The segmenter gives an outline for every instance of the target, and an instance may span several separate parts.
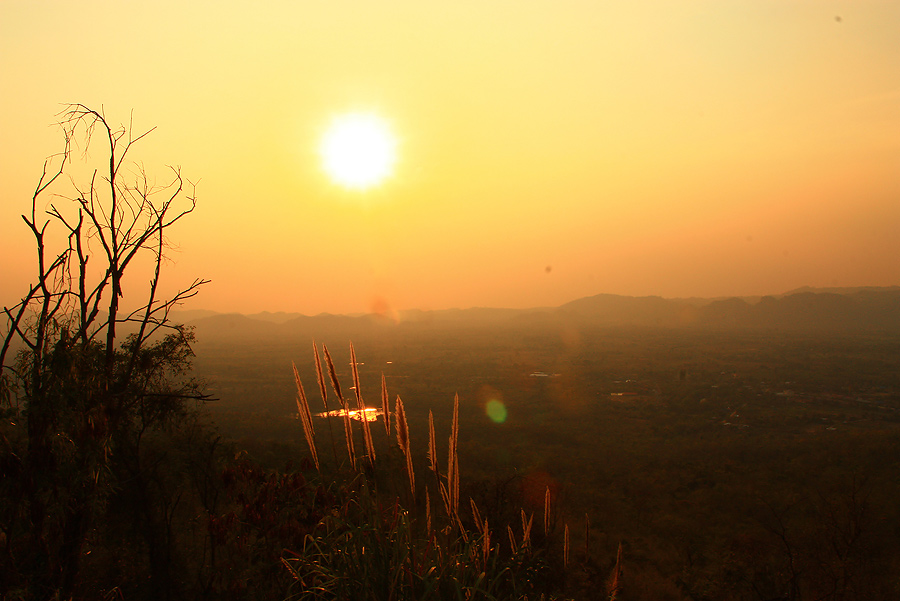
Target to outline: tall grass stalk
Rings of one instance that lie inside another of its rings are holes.
[[[426,531],[429,535],[433,532],[432,524],[431,505],[429,491],[428,487],[426,485],[425,490],[425,501],[426,523]]]
[[[482,519],[479,511],[474,500],[470,496],[470,506],[472,511],[473,519],[480,534],[484,534]]]
[[[544,535],[549,537],[550,529],[550,515],[551,495],[550,488],[548,485],[546,488],[544,502]]]
[[[447,485],[442,479],[438,465],[436,439],[433,418],[433,412],[429,409],[429,446],[428,457],[430,461],[430,466],[437,480],[439,492],[447,515],[452,518],[454,514],[449,489],[449,477]]]
[[[396,424],[397,442],[400,449],[405,454],[406,463],[411,495],[414,503],[415,497],[415,478],[412,460],[410,440],[406,416],[402,400],[398,395],[396,401],[395,409],[396,417]]]
[[[488,562],[491,550],[491,535],[488,518],[485,518],[482,528],[482,546],[483,568],[486,573],[488,566]]]
[[[607,584],[607,590],[610,601],[616,601],[621,590],[622,586],[622,569],[623,549],[621,541],[617,551],[616,562]]]
[[[299,415],[302,422],[305,437],[307,441],[317,471],[321,471],[315,441],[315,436],[310,408],[295,364],[292,362],[293,372],[297,389],[297,399],[296,399]]]
[[[521,515],[523,534],[522,548],[526,550],[530,550],[530,538],[534,515],[526,516],[524,509],[521,509]]]
[[[430,409],[428,414],[429,434],[429,441],[428,458],[430,462],[430,466],[435,475],[440,478],[437,460],[437,451],[433,417],[433,413]]]
[[[352,371],[352,375],[359,414],[360,414],[363,431],[363,436],[366,449],[370,464],[374,467],[376,457],[366,408],[362,398],[358,369],[358,365],[353,344],[351,342],[350,349]]]
[[[459,423],[459,398],[457,393],[454,398],[454,405],[450,439],[449,440],[448,459],[448,489],[452,515],[458,516],[459,480],[458,445]]]
[[[329,412],[327,400],[327,392],[319,354],[316,342],[313,341],[314,356],[317,381],[323,403],[324,410],[326,414]],[[335,466],[340,465],[337,454],[332,422],[330,419],[327,419],[329,431],[329,435],[333,452],[335,462]]]
[[[323,344],[323,351],[325,356],[326,364],[328,368],[330,379],[334,390],[342,408],[346,409],[346,405],[342,395],[340,384],[335,371],[334,365],[326,345]]]
[[[343,421],[345,432],[345,437],[347,445],[348,455],[352,469],[355,471],[358,469],[357,465],[354,440],[353,441],[352,421],[349,414],[349,409],[345,409],[341,412],[343,413]]]
[[[349,460],[353,470],[357,471],[357,465],[354,441],[353,442],[352,424],[349,412],[349,407],[342,395],[341,390],[332,359],[326,345],[322,345],[331,381],[336,394],[341,405],[345,432],[345,436]]]
[[[381,375],[381,391],[382,409],[384,426],[386,431],[386,435],[390,438],[390,410],[387,386],[386,385],[386,380],[383,372]]]
[[[584,559],[586,562],[590,560],[590,518],[588,513],[585,513],[585,533],[584,538],[585,542],[584,551]]]

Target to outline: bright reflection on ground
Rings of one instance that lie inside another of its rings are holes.
[[[342,417],[348,412],[350,418],[361,422],[364,418],[367,421],[376,421],[379,415],[382,415],[382,411],[376,408],[366,407],[363,411],[357,410],[348,410],[340,409],[316,414],[317,417]]]

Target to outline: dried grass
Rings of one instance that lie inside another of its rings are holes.
[[[450,491],[452,487],[450,486],[451,476],[448,472],[447,483],[442,479],[439,469],[437,457],[437,448],[433,417],[433,412],[429,409],[429,445],[428,456],[431,468],[437,480],[439,490],[445,509],[446,513],[453,523],[457,522],[453,506],[453,502]],[[453,455],[453,444],[451,436],[450,449],[450,458],[452,461]]]
[[[451,433],[449,440],[448,459],[448,473],[447,477],[450,509],[451,515],[458,516],[459,480],[458,447],[459,421],[459,398],[457,393],[454,398],[454,406],[452,422]]]
[[[296,400],[299,414],[303,427],[305,436],[317,471],[321,471],[315,441],[315,436],[310,408],[296,366],[292,361],[292,366],[298,393]]]
[[[345,436],[349,460],[353,470],[357,471],[357,465],[354,441],[353,440],[352,425],[347,404],[342,395],[341,390],[332,359],[326,345],[322,345],[331,381],[336,394],[341,405],[345,432]]]
[[[431,506],[430,499],[429,490],[426,485],[425,494],[425,500],[426,522],[426,530],[430,535],[432,532],[432,527]]]
[[[590,518],[588,512],[585,515],[585,533],[584,537],[585,543],[584,551],[585,561],[589,561],[590,557]]]
[[[400,449],[405,455],[412,499],[415,499],[415,479],[412,460],[407,420],[402,400],[398,394],[395,405],[397,441]]]
[[[484,533],[482,519],[474,500],[470,496],[470,505],[472,512],[474,521],[479,531],[483,536]]]
[[[549,537],[550,529],[550,519],[551,499],[551,495],[550,488],[548,485],[545,492],[544,507],[544,535]]]
[[[348,409],[343,409],[343,420],[349,460],[353,469],[357,471],[357,466],[355,448],[352,429],[352,423]]]
[[[533,514],[527,517],[524,510],[523,508],[521,511],[521,518],[522,522],[523,534],[522,549],[530,549],[530,538],[534,515]]]
[[[327,391],[324,378],[319,354],[316,342],[313,341],[314,356],[317,381],[326,414],[328,413],[327,396]],[[333,430],[333,426],[331,420],[327,419],[331,444],[336,466],[339,462],[336,449],[336,445]]]
[[[317,348],[317,344],[313,341],[314,356],[317,381],[322,399],[325,412],[328,412],[327,397],[327,392],[324,380],[321,364],[319,353]]]
[[[438,481],[439,491],[441,495],[445,508],[447,514],[452,520],[453,516],[452,505],[449,494],[448,489],[444,482],[439,479]]]
[[[437,460],[437,452],[435,432],[434,427],[433,412],[429,410],[428,418],[429,430],[429,445],[428,456],[432,470],[439,479],[440,475]]]
[[[427,454],[447,516],[447,522],[434,523],[437,515],[433,515],[429,485],[425,489],[424,525],[420,521],[416,531],[425,526],[427,544],[422,561],[432,552],[438,564],[443,565],[443,553],[462,552],[449,565],[458,567],[471,560],[477,578],[481,578],[502,559],[500,553],[492,554],[492,538],[487,515],[482,516],[473,498],[469,498],[473,521],[478,533],[470,537],[459,515],[460,472],[459,465],[459,394],[455,395],[448,449],[446,476],[442,476],[439,469],[433,411],[428,412],[429,441]],[[412,504],[416,499],[415,476],[412,458],[410,433],[404,403],[397,395],[394,412],[396,441],[405,459]],[[343,397],[333,361],[327,347],[323,345],[323,352],[331,383],[341,405],[349,458],[354,471],[358,470],[348,400]],[[320,470],[311,411],[296,366],[292,364],[298,391],[297,404],[304,431],[316,468]],[[366,407],[362,397],[358,364],[354,346],[350,344],[350,361],[357,405],[362,417],[363,435],[369,459],[374,467],[375,453],[371,430],[365,416]],[[518,542],[511,525],[506,524],[506,531],[513,557],[522,552],[532,556],[531,534],[535,515],[521,508],[522,536]],[[407,538],[397,539],[399,544],[413,546],[413,515],[399,511],[399,499],[395,499],[394,517],[389,520],[391,530],[405,524]],[[608,599],[617,599],[622,583],[622,547],[620,543],[615,566],[606,583]],[[549,538],[553,524],[551,518],[554,509],[552,492],[547,485],[544,496],[543,519],[544,536]],[[391,415],[385,377],[382,373],[381,400],[386,435],[391,436]],[[328,410],[324,371],[317,347],[314,341],[316,376],[325,409]],[[571,539],[569,526],[565,523],[563,546],[563,566],[568,568],[571,560]],[[589,560],[590,544],[590,518],[585,514],[585,561]],[[460,539],[445,548],[443,542],[455,529]],[[417,571],[418,556],[409,556],[409,570]],[[457,577],[454,573],[448,572],[451,581]],[[332,444],[337,461],[336,447],[332,436]],[[368,564],[362,561],[361,566],[366,569]],[[476,587],[483,581],[476,579]],[[358,558],[370,555],[364,552]]]
[[[352,375],[359,414],[361,419],[364,441],[370,464],[374,467],[375,459],[375,451],[365,405],[362,398],[358,369],[358,365],[353,344],[351,342],[350,347],[350,357],[352,369]]]
[[[482,546],[483,554],[483,570],[487,570],[488,561],[490,553],[491,539],[491,535],[487,518],[485,518],[482,530],[483,536]]]
[[[609,579],[607,583],[607,590],[609,601],[616,601],[622,587],[622,571],[623,549],[621,541],[620,543],[617,552],[616,562]]]
[[[326,345],[323,344],[323,349],[327,366],[328,368],[330,379],[334,390],[342,408],[346,410],[346,404],[342,395],[340,384],[337,377],[332,359]]]
[[[390,437],[390,410],[388,392],[386,384],[386,380],[384,375],[382,372],[381,379],[381,391],[382,409],[384,425],[385,427],[387,436]]]

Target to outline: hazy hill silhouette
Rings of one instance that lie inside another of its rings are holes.
[[[671,327],[681,325],[687,325],[696,322],[698,308],[680,300],[665,299],[657,296],[641,297],[631,297],[605,294],[579,299],[560,306],[556,311],[570,321],[587,325],[620,326],[634,325]]]
[[[715,302],[700,309],[699,323],[707,326],[836,332],[871,331],[900,332],[900,290],[894,289],[873,290],[869,289],[844,294],[831,292],[801,292],[778,297],[765,297],[753,305],[737,299]]]
[[[503,326],[520,328],[565,325],[571,327],[650,327],[712,329],[751,329],[831,333],[900,332],[900,287],[874,287],[820,290],[804,288],[784,295],[755,298],[697,299],[668,299],[656,296],[636,297],[602,294],[575,300],[555,308],[513,309],[476,308],[433,311],[405,311],[393,316],[321,314],[314,316],[286,313],[264,313],[248,316],[237,314],[209,314],[196,311],[174,314],[175,318],[195,327],[200,339],[262,339],[266,338],[327,335],[353,337],[388,331],[422,332],[433,330]]]

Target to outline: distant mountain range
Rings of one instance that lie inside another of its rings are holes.
[[[172,312],[173,319],[195,327],[199,336],[208,339],[238,339],[330,334],[358,335],[398,327],[409,330],[492,327],[544,327],[551,326],[584,327],[621,327],[625,326],[730,330],[769,330],[835,333],[900,333],[900,286],[888,287],[828,288],[823,289],[803,288],[777,296],[706,299],[668,299],[656,296],[634,297],[604,294],[578,299],[555,308],[505,309],[478,308],[431,311],[405,311],[391,318],[378,315],[340,315],[324,314],[308,316],[297,313],[220,314],[208,311]]]

